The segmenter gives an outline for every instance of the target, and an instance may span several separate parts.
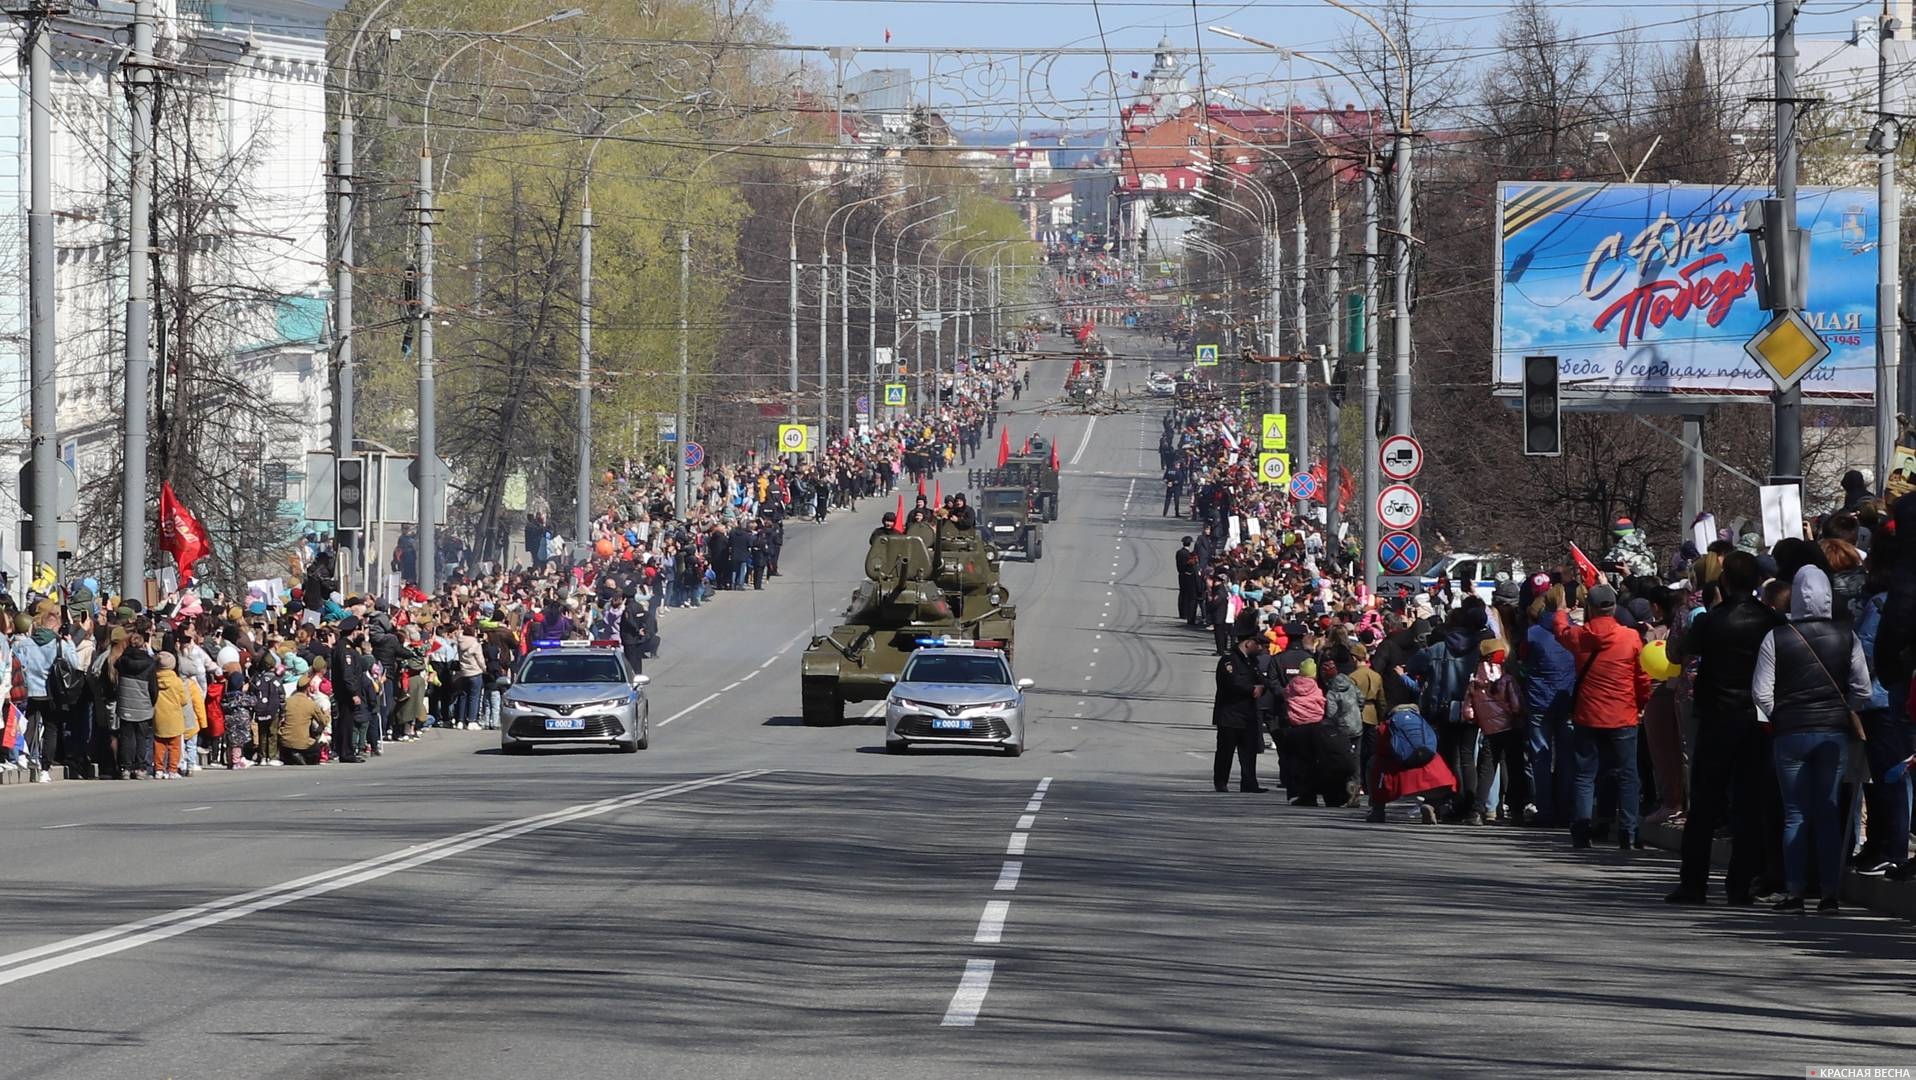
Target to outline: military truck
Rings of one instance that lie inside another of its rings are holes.
[[[998,550],[1017,550],[1026,561],[1037,561],[1042,557],[1043,507],[1038,490],[1030,481],[1029,469],[970,470],[968,478],[977,495],[975,508],[981,534]]]
[[[828,634],[813,638],[802,659],[801,715],[808,727],[843,723],[846,703],[884,699],[891,687],[882,676],[896,676],[921,640],[949,635],[1001,640],[1009,651],[1016,617],[987,545],[975,530],[948,530],[942,534],[925,525],[912,525],[905,534],[881,533],[872,537],[864,569],[867,580],[856,590],[840,624]]]
[[[1059,514],[1059,470],[1053,464],[1055,449],[1045,436],[1033,435],[1030,440],[1028,448],[1009,456],[1004,469],[1017,471],[1020,476],[1019,482],[1033,488],[1038,494],[1037,506],[1043,521],[1055,521]]]

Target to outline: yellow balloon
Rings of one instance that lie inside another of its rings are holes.
[[[1640,652],[1639,663],[1643,671],[1656,681],[1665,681],[1682,673],[1682,666],[1668,658],[1666,641],[1657,640],[1647,643]]]

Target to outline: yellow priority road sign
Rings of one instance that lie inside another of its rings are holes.
[[[810,451],[808,430],[804,424],[780,424],[778,430],[778,445],[781,453],[805,453]]]
[[[1287,485],[1291,479],[1290,454],[1282,452],[1265,452],[1258,455],[1258,473],[1260,482],[1271,485]]]
[[[1774,318],[1745,344],[1745,350],[1772,379],[1779,390],[1787,390],[1795,385],[1830,353],[1829,347],[1798,311],[1786,310],[1776,314]]]

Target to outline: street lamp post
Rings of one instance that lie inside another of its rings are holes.
[[[878,297],[878,238],[886,221],[898,214],[921,208],[941,200],[944,196],[934,195],[926,199],[887,211],[881,215],[873,230],[868,252],[867,298],[868,302],[867,346],[868,372],[868,408],[871,416],[876,419],[879,396],[877,385],[876,340]],[[895,328],[893,338],[893,364],[898,363],[896,323],[896,257],[897,245],[895,237],[893,268],[894,281],[892,293]],[[902,237],[903,227],[898,235]]]
[[[919,245],[916,255],[913,281],[914,291],[914,351],[912,369],[914,380],[914,398],[918,399],[922,392],[922,315],[923,299],[922,276],[922,258],[925,246],[930,243],[929,239]],[[892,306],[895,321],[900,307],[898,289],[900,262],[900,244],[905,234],[914,227],[932,222],[957,213],[957,206],[910,222],[900,228],[894,240],[892,291]],[[894,341],[895,348],[901,333],[901,329],[895,325]]]
[[[830,294],[830,261],[829,232],[840,214],[845,214],[847,226],[852,209],[903,194],[901,188],[853,200],[833,209],[821,230],[820,245],[820,282],[821,294],[819,312],[819,426],[821,443],[828,441],[829,415],[828,317]],[[849,319],[849,309],[841,295],[841,326]],[[848,284],[841,258],[841,294]],[[849,338],[842,332],[842,346],[848,350]],[[848,359],[841,363],[848,368]],[[841,250],[843,242],[841,231]]]
[[[790,226],[788,257],[789,279],[789,316],[788,335],[789,357],[789,386],[788,423],[798,423],[799,370],[798,349],[799,288],[800,265],[797,238],[797,222],[804,204],[811,198],[844,182],[852,174],[845,172],[802,195],[796,200]]]
[[[468,41],[448,54],[428,83],[422,109],[418,181],[417,229],[418,413],[418,490],[419,516],[418,567],[421,587],[430,593],[437,589],[437,542],[440,483],[436,442],[436,395],[433,348],[434,284],[433,280],[434,168],[430,140],[431,104],[436,85],[451,64],[466,50],[487,40],[583,15],[582,9],[572,8]]]
[[[934,326],[933,406],[942,408],[943,337],[942,330],[945,319],[942,298],[942,284],[945,253],[952,247],[964,241],[969,237],[971,230],[967,228],[961,230],[941,246],[933,261],[934,287],[933,305],[937,319]]]

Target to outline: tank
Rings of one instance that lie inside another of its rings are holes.
[[[843,723],[846,703],[884,699],[892,686],[883,676],[897,676],[921,638],[947,636],[1000,639],[1010,648],[1016,613],[999,578],[995,552],[975,531],[947,528],[941,533],[917,524],[904,534],[883,533],[872,537],[864,567],[866,580],[855,592],[840,624],[828,634],[814,638],[802,657],[801,715],[808,727]]]

